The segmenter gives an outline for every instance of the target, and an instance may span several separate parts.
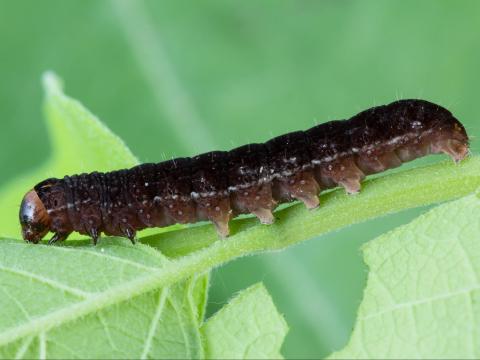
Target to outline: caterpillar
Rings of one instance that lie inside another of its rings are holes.
[[[346,120],[329,121],[304,131],[297,131],[276,137],[264,143],[249,144],[227,151],[213,151],[193,157],[179,158],[159,163],[147,163],[123,170],[66,176],[62,179],[52,178],[42,181],[26,194],[21,203],[19,215],[23,239],[37,244],[49,231],[55,233],[48,243],[63,241],[74,231],[91,236],[95,245],[101,234],[127,237],[134,243],[137,231],[145,228],[166,226],[176,223],[186,224],[206,220],[211,221],[222,239],[229,235],[229,221],[238,214],[250,213],[255,215],[263,225],[274,223],[273,210],[281,203],[299,200],[310,210],[319,206],[319,191],[341,185],[349,194],[358,193],[365,176],[399,166],[403,163],[428,154],[446,153],[457,163],[469,153],[469,139],[464,127],[447,109],[424,100],[410,99],[370,108]]]

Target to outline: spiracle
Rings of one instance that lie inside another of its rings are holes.
[[[213,151],[190,158],[179,158],[155,164],[149,163],[123,170],[66,176],[62,179],[53,178],[42,181],[26,194],[21,204],[20,219],[24,240],[37,243],[50,231],[54,233],[50,243],[64,240],[74,231],[90,235],[95,243],[101,234],[123,236],[134,242],[137,231],[149,227],[162,227],[177,223],[185,224],[206,220],[213,222],[219,235],[224,238],[229,235],[229,220],[240,214],[252,213],[264,224],[274,223],[273,210],[281,203],[299,200],[310,210],[319,206],[318,194],[325,189],[341,186],[350,194],[359,193],[362,181],[367,175],[382,172],[427,154],[446,153],[457,163],[469,153],[469,139],[464,127],[447,109],[424,100],[411,99],[398,101],[366,110],[347,120],[330,121],[307,130],[294,132],[276,137],[262,144],[249,144],[227,151]]]

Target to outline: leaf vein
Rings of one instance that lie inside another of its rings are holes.
[[[166,299],[169,293],[169,288],[165,286],[159,293],[158,300],[158,304],[154,315],[151,322],[146,340],[144,346],[142,353],[140,356],[141,359],[146,359],[150,350],[151,350],[152,342],[159,321],[163,311]]]
[[[15,355],[15,359],[19,359],[23,358],[24,355],[28,349],[34,337],[32,336],[30,336],[25,339],[22,344],[18,349]]]
[[[359,319],[360,321],[364,321],[390,313],[398,310],[428,303],[447,299],[453,297],[465,294],[469,294],[472,292],[480,289],[480,285],[476,285],[471,287],[465,288],[455,291],[435,296],[408,302],[400,303],[396,304],[396,305],[375,313],[373,313]]]
[[[8,272],[28,278],[44,284],[48,285],[53,288],[67,292],[74,295],[78,297],[85,298],[89,297],[93,293],[83,291],[83,290],[66,285],[55,280],[49,279],[43,276],[38,275],[30,272],[18,269],[6,267],[0,264],[0,271]]]

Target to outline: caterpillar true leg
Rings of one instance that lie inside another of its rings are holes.
[[[55,233],[52,237],[48,242],[48,244],[53,244],[55,243],[64,241],[70,234],[71,233]]]

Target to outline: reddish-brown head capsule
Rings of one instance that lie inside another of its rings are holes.
[[[22,235],[25,241],[37,243],[47,234],[50,229],[51,220],[46,208],[38,196],[35,190],[30,190],[23,198],[20,208],[19,217],[22,230]]]

